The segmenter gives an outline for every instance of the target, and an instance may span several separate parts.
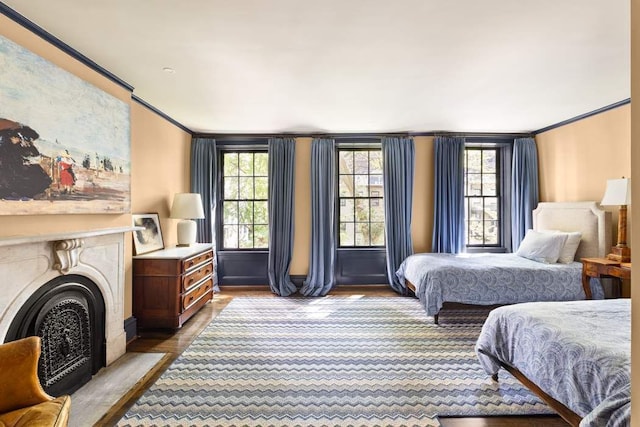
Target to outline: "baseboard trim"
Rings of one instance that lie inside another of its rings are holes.
[[[132,341],[137,338],[137,319],[132,316],[124,320],[124,326],[126,337],[126,342],[128,343]]]

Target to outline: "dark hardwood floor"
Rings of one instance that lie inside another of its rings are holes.
[[[175,332],[163,331],[142,331],[137,339],[128,344],[127,351],[134,352],[159,352],[167,354],[156,368],[142,379],[135,387],[122,397],[96,425],[103,426],[114,426],[118,421],[135,402],[160,376],[209,323],[214,319],[235,296],[248,296],[275,297],[267,287],[223,287],[220,293],[215,295],[213,301],[205,306],[179,330]],[[446,418],[439,418],[443,427],[564,427],[569,426],[563,419],[557,416],[517,417],[504,417]],[[378,296],[399,297],[388,286],[368,286],[364,287],[344,286],[331,291],[331,295],[349,295],[356,294]]]

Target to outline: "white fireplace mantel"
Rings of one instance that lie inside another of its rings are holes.
[[[10,246],[47,241],[51,241],[75,239],[80,239],[86,237],[100,236],[104,235],[131,232],[139,229],[143,229],[143,227],[132,227],[118,227],[69,232],[63,232],[47,234],[0,237],[0,246]]]
[[[0,237],[0,288],[0,342],[4,342],[10,324],[20,309],[39,288],[57,277],[72,274],[83,276],[91,280],[100,290],[104,299],[105,309],[106,364],[109,365],[126,352],[126,337],[124,329],[125,247],[125,234],[141,228],[129,226],[35,235]]]

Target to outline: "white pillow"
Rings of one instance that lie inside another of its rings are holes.
[[[566,234],[554,233],[543,233],[529,229],[517,250],[516,255],[539,262],[546,263],[556,263],[567,239]]]
[[[557,261],[559,263],[569,263],[574,262],[576,253],[580,243],[581,239],[581,232],[565,232],[557,230],[537,230],[543,233],[554,233],[565,234],[567,238],[563,248]]]

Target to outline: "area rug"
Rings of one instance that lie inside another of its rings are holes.
[[[438,426],[437,416],[478,416],[551,414],[551,410],[505,371],[500,372],[500,382],[495,382],[481,369],[474,352],[474,345],[488,310],[448,310],[441,313],[439,326],[434,324],[414,298],[354,297],[329,296],[322,298],[272,298],[236,297],[123,417],[118,426],[177,425],[208,426]]]

